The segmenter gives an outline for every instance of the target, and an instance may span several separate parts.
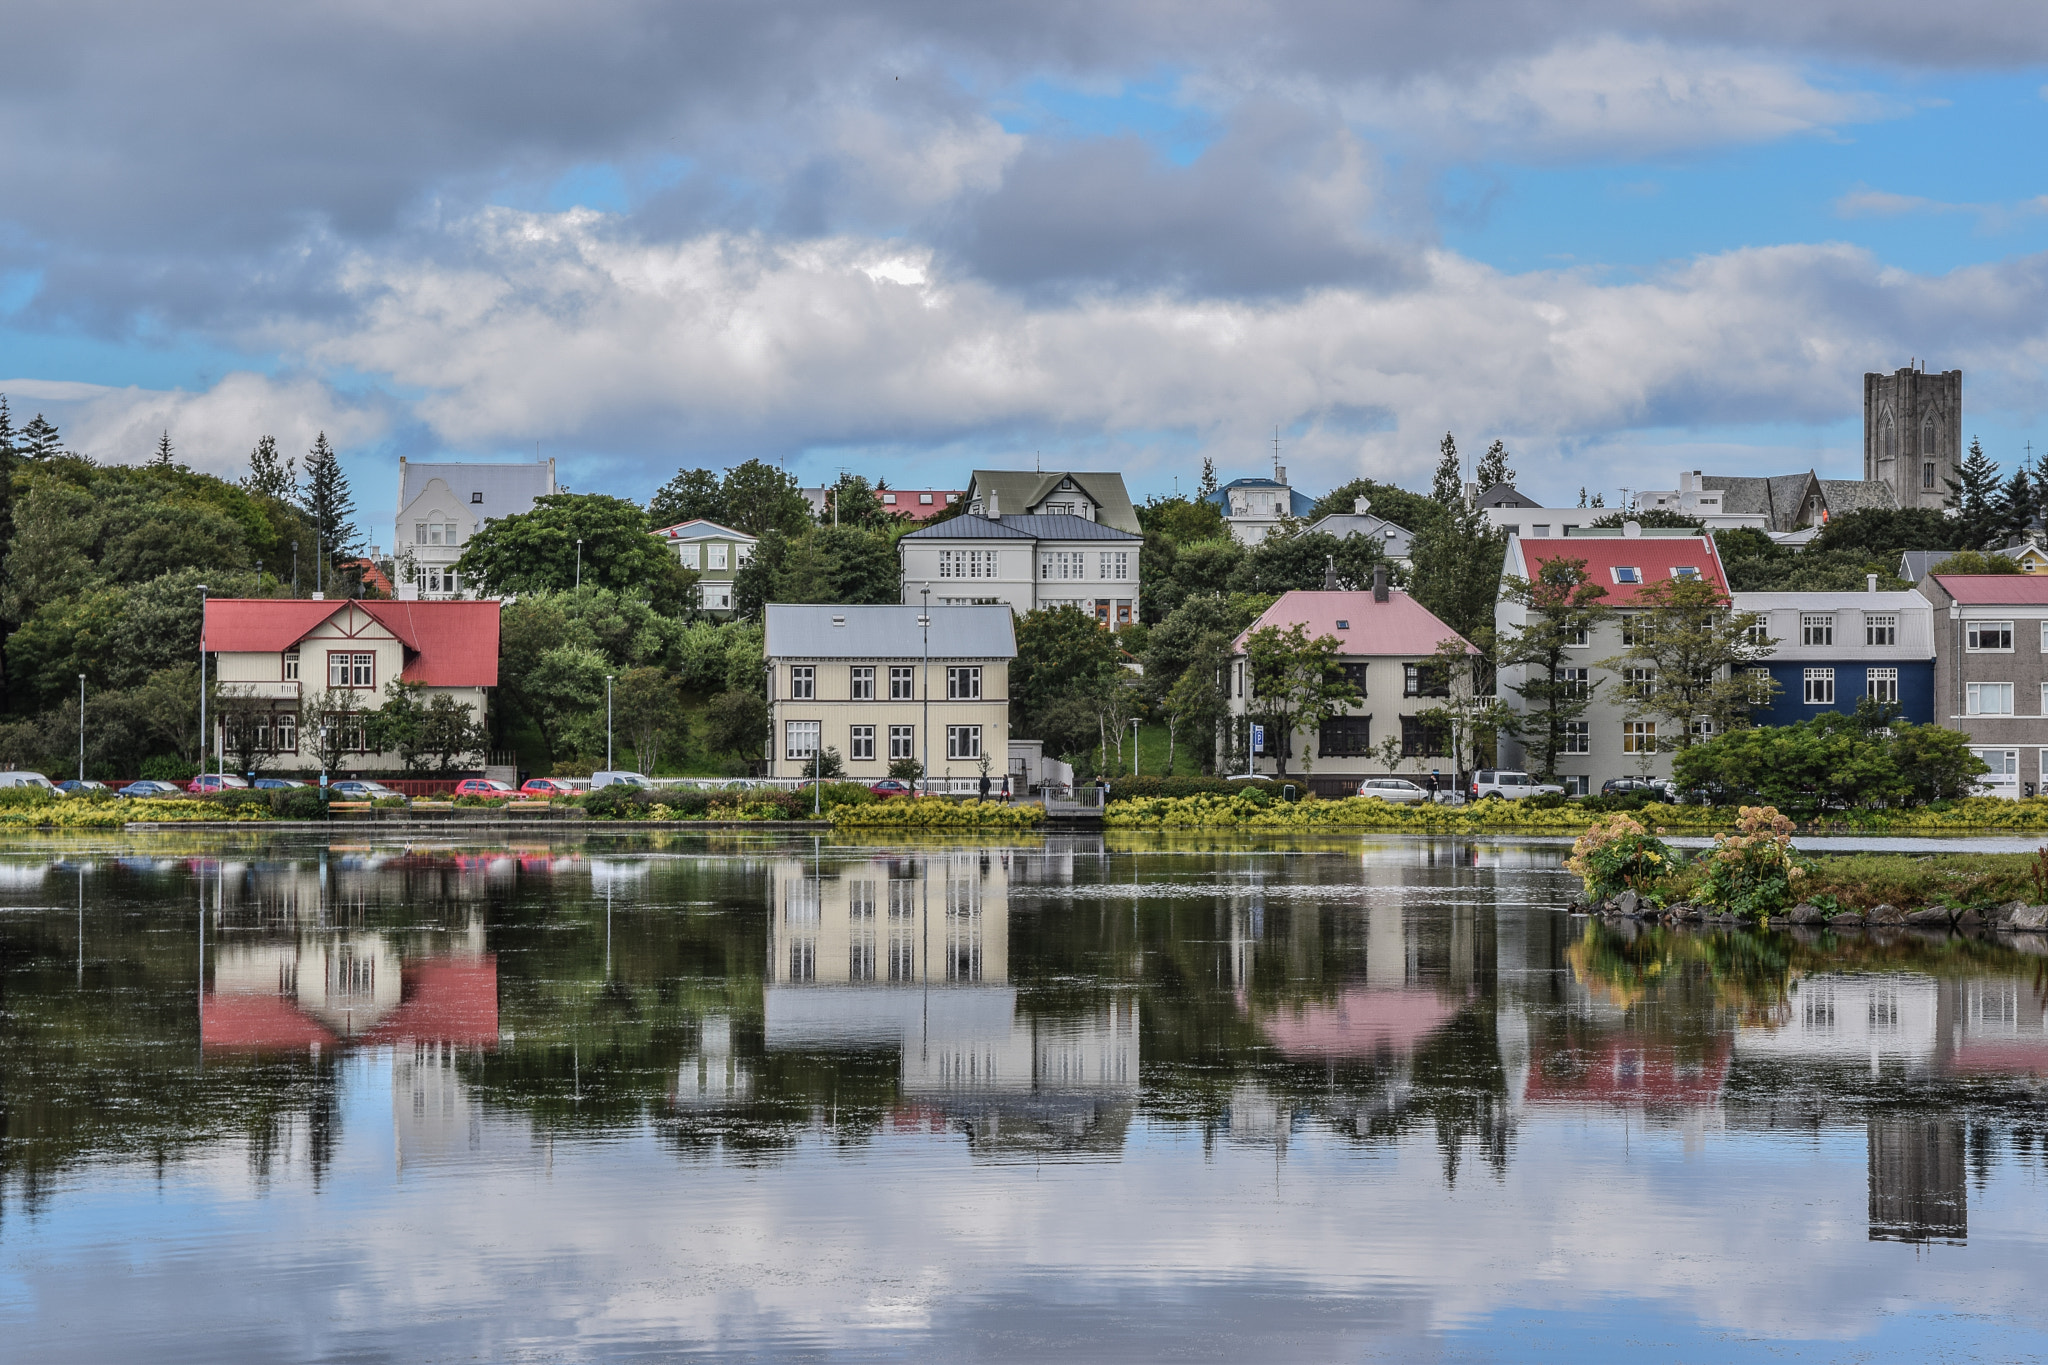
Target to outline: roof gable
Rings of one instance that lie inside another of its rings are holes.
[[[1392,656],[1419,658],[1434,654],[1442,641],[1455,639],[1466,646],[1467,653],[1478,653],[1469,643],[1406,592],[1391,589],[1385,602],[1377,601],[1371,590],[1293,590],[1286,592],[1235,639],[1232,649],[1242,652],[1251,633],[1271,625],[1285,630],[1297,624],[1305,626],[1311,639],[1332,635],[1340,641],[1340,654],[1357,657]]]
[[[342,612],[359,613],[398,641],[406,651],[401,680],[430,686],[491,687],[497,684],[500,603],[493,601],[396,601],[373,599],[330,600],[216,598],[207,600],[202,630],[203,650],[212,653],[284,653]]]
[[[690,540],[716,538],[727,538],[750,544],[758,543],[758,538],[736,529],[702,518],[696,518],[655,530],[652,534],[673,540]]]
[[[977,470],[971,475],[965,499],[969,502],[995,494],[1003,512],[1027,513],[1055,494],[1063,481],[1070,480],[1101,509],[1096,521],[1137,534],[1141,530],[1120,473],[1061,471],[1056,472]]]

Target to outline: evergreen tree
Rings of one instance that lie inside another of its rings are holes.
[[[151,467],[165,469],[173,468],[175,463],[174,450],[166,429],[162,434],[149,463]]]
[[[1992,547],[2002,547],[2024,537],[2034,518],[2036,493],[2026,467],[2020,466],[1998,492],[1993,504],[1993,521],[1996,527]]]
[[[1579,498],[1577,506],[1581,509],[1586,509],[1588,506],[1588,493],[1586,487],[1583,485],[1579,491]]]
[[[348,485],[337,455],[322,431],[309,452],[300,502],[319,536],[320,549],[331,566],[355,555],[359,548],[359,532],[352,519],[355,511]]]
[[[1491,444],[1479,462],[1476,474],[1476,484],[1482,492],[1498,484],[1512,484],[1516,477],[1516,471],[1508,466],[1508,452],[1503,442],[1497,438]]]
[[[1453,435],[1447,431],[1440,444],[1440,459],[1433,476],[1431,498],[1445,508],[1454,510],[1463,506],[1461,462]]]
[[[1958,469],[1958,479],[1944,481],[1949,491],[1944,504],[1955,516],[1962,533],[1963,547],[1973,549],[1995,548],[1992,543],[2000,529],[1996,503],[2000,493],[1995,464],[1983,453],[1979,440],[1973,437],[1969,452]]]
[[[63,454],[58,428],[39,413],[22,429],[18,442],[18,453],[23,457],[34,460],[48,460]]]
[[[1205,455],[1203,461],[1201,478],[1198,488],[1198,498],[1206,499],[1218,492],[1219,486],[1213,459]]]
[[[250,455],[250,473],[240,481],[244,490],[253,494],[271,498],[288,505],[293,503],[296,493],[296,478],[295,461],[290,457],[281,457],[274,437],[265,435],[260,438]]]

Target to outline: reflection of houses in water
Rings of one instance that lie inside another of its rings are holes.
[[[1920,1243],[1965,1241],[1967,1236],[1967,1189],[1963,1125],[1947,1118],[1872,1117],[1868,1124],[1869,1239]]]
[[[679,1106],[691,1108],[717,1108],[746,1101],[752,1095],[754,1080],[753,1069],[734,1050],[731,1017],[724,1015],[712,1015],[702,1020],[699,1029],[698,1046],[686,1055],[680,1068],[673,1100]]]
[[[1139,1077],[1138,1010],[1133,998],[1113,997],[1076,1016],[1040,1017],[1019,1009],[1016,989],[1008,983],[1008,856],[1000,851],[963,850],[872,859],[823,869],[794,859],[774,864],[768,982],[764,992],[764,1040],[767,1051],[895,1050],[899,1057],[899,1089],[904,1109],[923,1127],[935,1112],[966,1128],[978,1149],[1119,1148],[1135,1097]],[[746,1077],[730,1059],[730,1039],[707,1025],[703,1046],[681,1069],[679,1094],[716,1095],[722,1086],[745,1092]]]
[[[1939,978],[1914,972],[1816,974],[1800,980],[1779,1020],[1770,1026],[1744,1027],[1736,1036],[1737,1052],[1746,1057],[1865,1064],[1874,1072],[1888,1062],[1912,1071],[2048,1076],[2048,1019],[2041,990],[2031,977],[1987,975]]]

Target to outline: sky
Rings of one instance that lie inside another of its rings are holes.
[[[811,484],[850,470],[903,487],[958,487],[975,466],[1118,469],[1139,498],[1190,488],[1206,456],[1225,478],[1269,472],[1276,440],[1294,485],[1315,493],[1362,474],[1424,488],[1446,431],[1470,458],[1502,439],[1525,490],[1548,500],[1674,484],[1678,470],[1860,476],[1861,375],[1915,364],[1964,371],[1965,432],[2008,468],[2048,440],[2042,421],[2048,318],[2048,24],[2008,1],[1397,0],[1381,3],[1114,0],[993,7],[896,0],[849,4],[322,0],[291,6],[26,0],[10,8],[10,75],[0,94],[0,381],[18,420],[43,411],[96,460],[141,462],[164,431],[191,466],[235,477],[262,434],[300,451],[323,429],[341,450],[371,539],[387,537],[399,458],[554,459],[569,486],[644,500],[678,468],[769,458]]]

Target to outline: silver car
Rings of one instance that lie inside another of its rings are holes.
[[[1404,779],[1388,777],[1384,778],[1369,778],[1361,781],[1356,794],[1361,797],[1379,799],[1396,804],[1415,804],[1429,802],[1429,793],[1414,782]]]

